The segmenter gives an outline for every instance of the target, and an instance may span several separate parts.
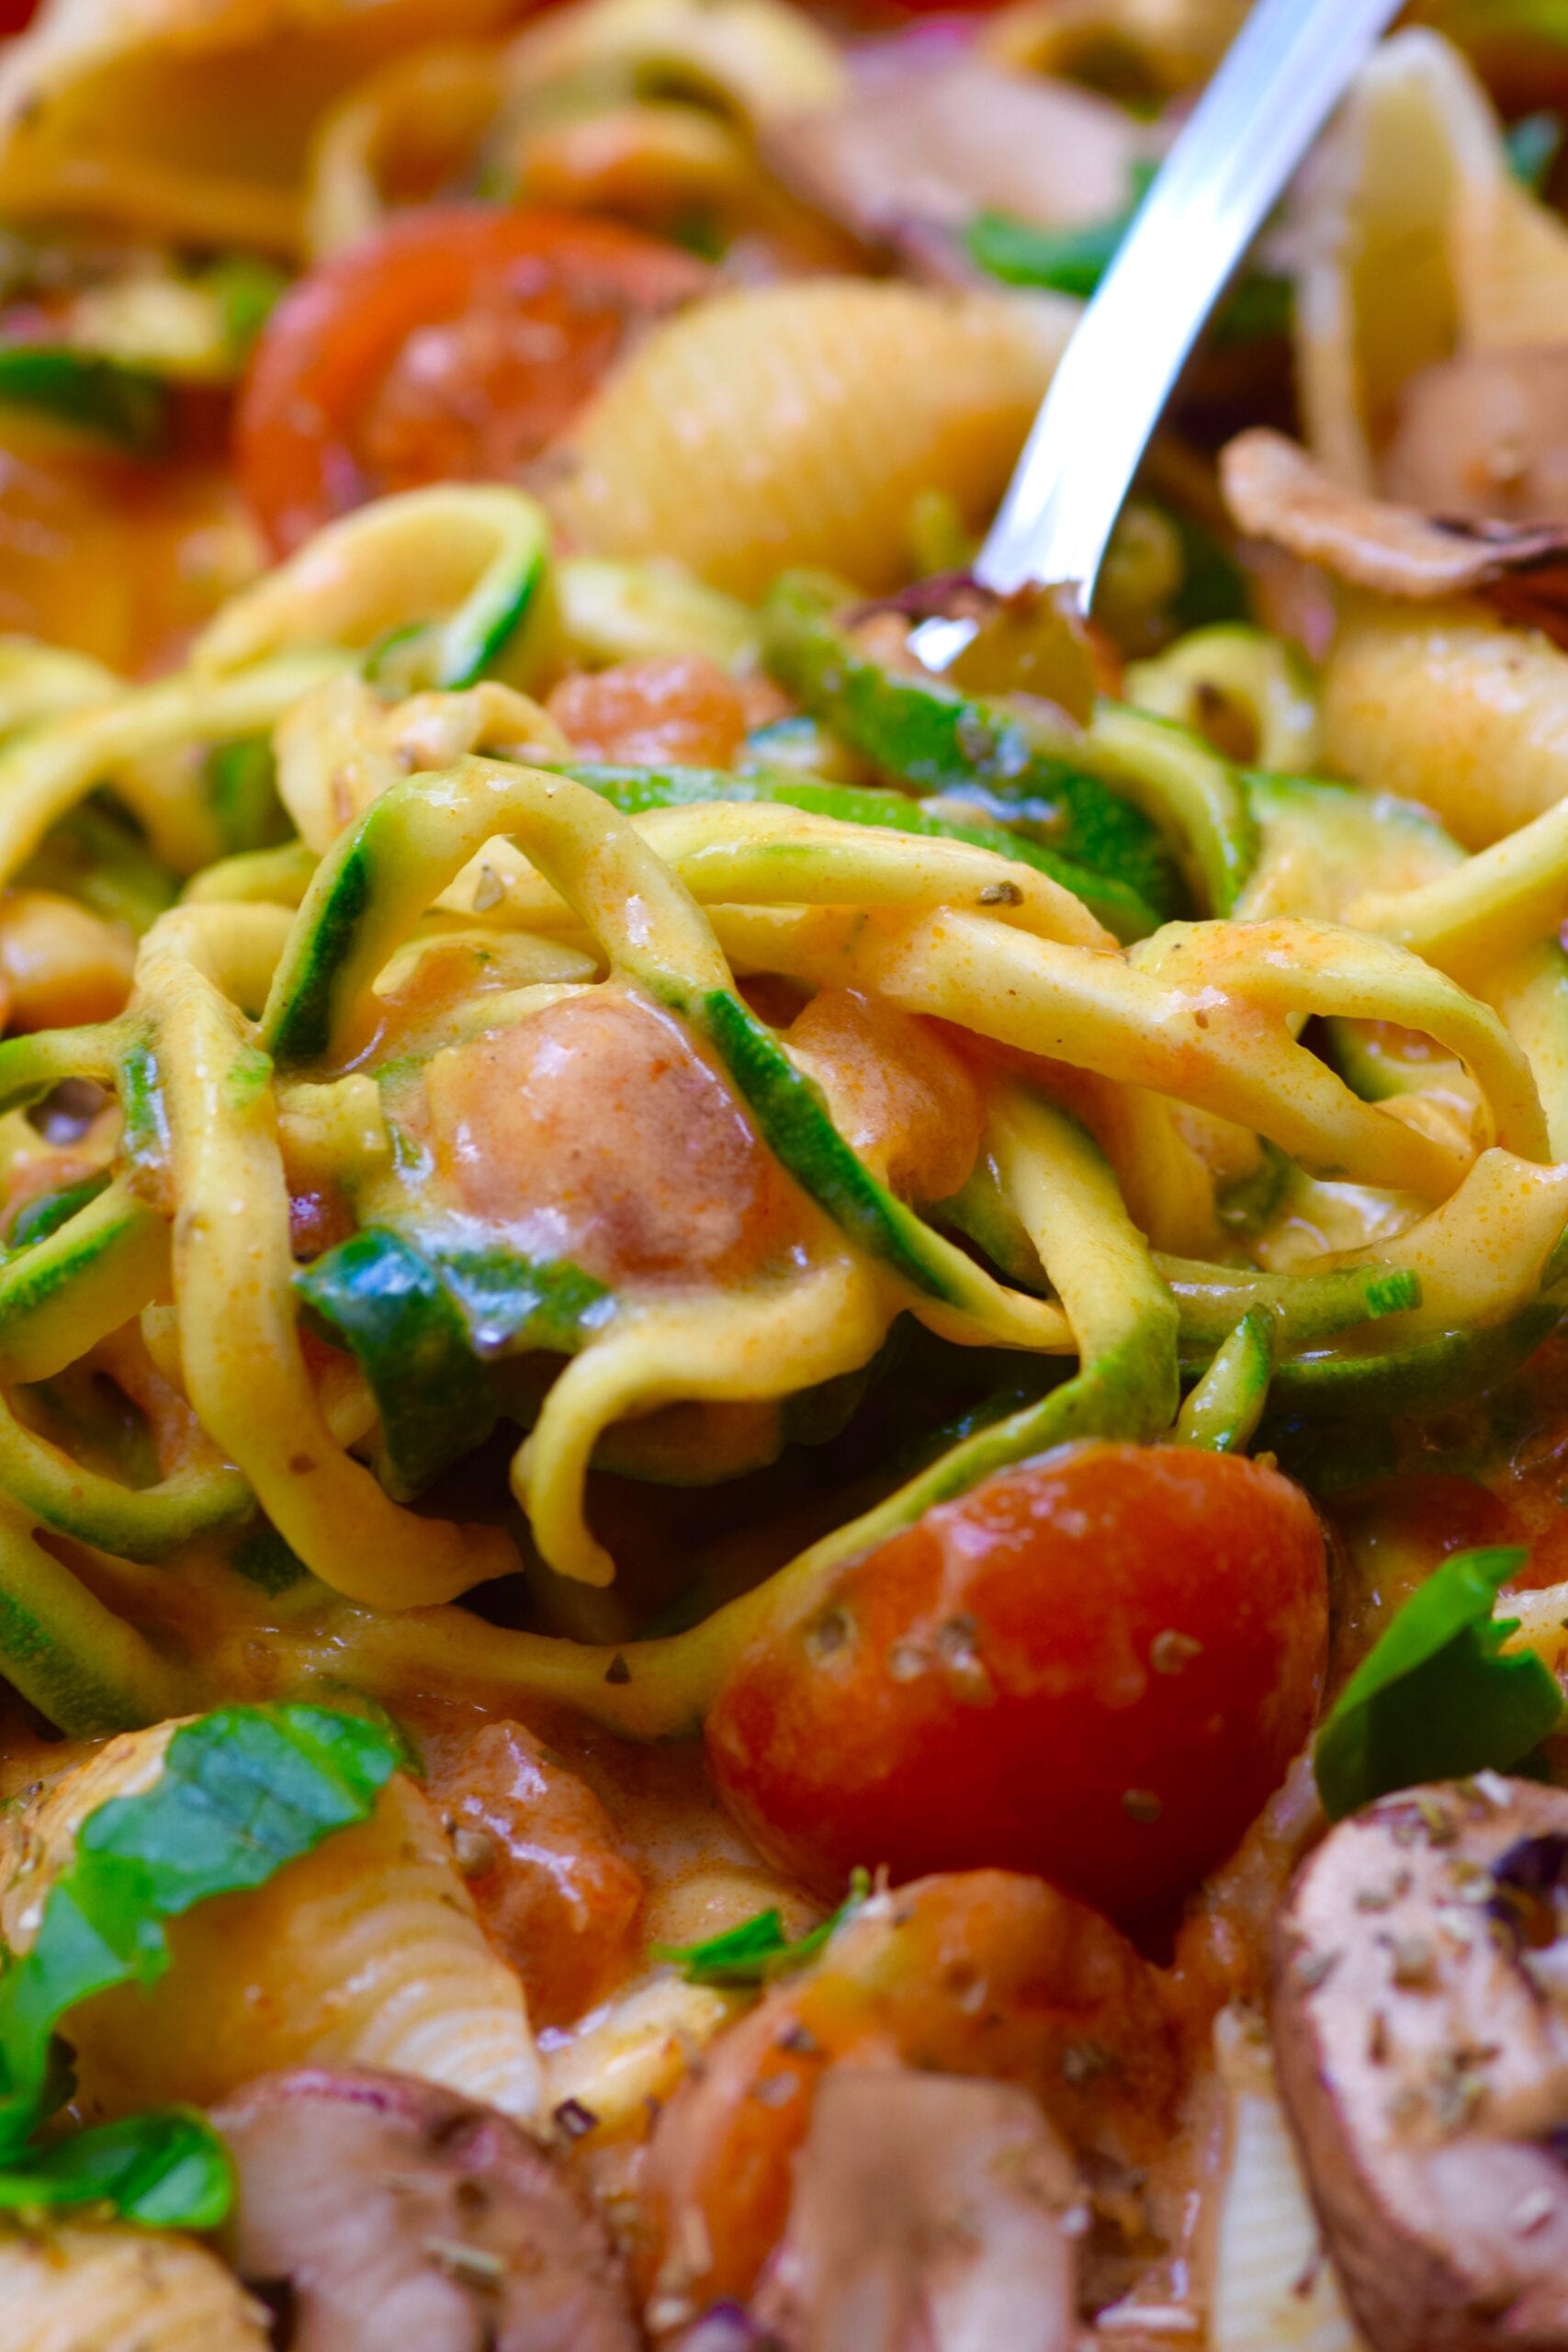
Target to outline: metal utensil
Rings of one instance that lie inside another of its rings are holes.
[[[1402,0],[1258,0],[1161,167],[1111,266],[1086,311],[1051,384],[973,572],[983,585],[1006,594],[1031,581],[1071,583],[1087,613],[1111,531],[1140,459],[1203,324],[1320,128],[1400,6]],[[927,667],[944,669],[976,633],[973,620],[931,619],[912,632],[911,646]]]

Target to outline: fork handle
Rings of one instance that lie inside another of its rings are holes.
[[[1064,356],[974,571],[984,584],[1006,593],[1031,580],[1074,584],[1087,611],[1111,532],[1147,443],[1206,319],[1335,104],[1401,5],[1401,0],[1258,0],[1173,147]]]

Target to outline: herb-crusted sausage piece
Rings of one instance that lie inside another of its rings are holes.
[[[1384,1800],[1339,1826],[1303,1869],[1276,1928],[1273,2016],[1280,2079],[1328,2242],[1357,2316],[1377,2352],[1558,2352],[1568,2337],[1568,1792],[1484,1773],[1478,1780],[1418,1790]]]
[[[213,2116],[236,2162],[239,2193],[233,2256],[240,2275],[280,2309],[287,2352],[636,2352],[640,2342],[615,2258],[601,2226],[558,2175],[547,2155],[500,2113],[432,2085],[370,2070],[307,2068],[259,2079],[229,2099]]]

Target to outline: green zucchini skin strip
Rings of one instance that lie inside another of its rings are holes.
[[[40,1031],[15,1035],[0,1041],[0,1114],[32,1105],[65,1080],[78,1078],[107,1084],[115,1082],[128,1032],[119,1023],[92,1028]]]
[[[548,575],[547,549],[542,533],[538,540],[519,560],[513,576],[492,594],[476,597],[444,632],[442,687],[457,691],[473,684],[503,663],[520,638],[544,592]]]
[[[1541,1298],[1502,1322],[1481,1330],[1454,1330],[1384,1354],[1301,1356],[1281,1363],[1275,1373],[1272,1404],[1308,1415],[1356,1415],[1381,1419],[1435,1412],[1465,1402],[1517,1370],[1558,1324],[1562,1311],[1561,1304]]]
[[[580,910],[616,969],[708,1039],[756,1114],[771,1148],[834,1219],[914,1291],[971,1317],[992,1335],[1037,1345],[1042,1317],[1037,1303],[1008,1293],[953,1244],[926,1227],[866,1170],[835,1129],[819,1093],[732,989],[728,967],[704,917],[640,836],[622,819],[605,839],[600,804],[575,780],[473,759],[440,775],[418,775],[384,791],[321,865],[278,967],[260,1034],[280,1069],[324,1057],[342,1042],[349,1002],[370,982],[446,882],[485,841],[505,833],[520,839],[548,878]],[[625,928],[625,908],[635,899],[648,915],[647,935],[636,938]],[[596,820],[591,842],[581,829],[583,803]]]
[[[1020,1115],[1051,1144],[1051,1228],[1043,1255],[1079,1340],[1081,1369],[1042,1398],[968,1435],[882,1503],[803,1556],[819,1573],[823,1564],[851,1559],[911,1522],[932,1506],[962,1495],[996,1472],[1075,1440],[1103,1437],[1148,1442],[1168,1431],[1178,1407],[1177,1306],[1127,1212],[1104,1155],[1074,1119],[1040,1100],[1022,1103]]]
[[[1182,911],[1183,894],[1177,869],[1158,829],[1140,808],[1094,772],[1084,753],[1085,739],[1063,732],[1058,741],[1012,709],[968,696],[934,677],[929,681],[886,670],[860,651],[837,621],[838,594],[831,586],[801,575],[786,575],[772,591],[762,612],[764,657],[777,679],[840,737],[886,773],[904,778],[922,794],[953,797],[974,787],[1016,808],[1017,818],[1048,829],[1051,846],[1073,863],[1112,876],[1137,893],[1163,921]]]
[[[715,989],[682,1010],[711,1044],[755,1118],[768,1148],[849,1238],[915,1292],[969,1317],[983,1326],[993,1325],[1010,1295],[947,1238],[936,1232],[877,1180],[840,1135],[816,1082],[796,1068],[772,1033],[731,989]]]
[[[0,1668],[8,1681],[67,1737],[95,1737],[154,1723],[187,1711],[192,1694],[179,1673],[157,1655],[139,1633],[83,1587],[63,1565],[45,1551],[8,1512],[0,1512]]]
[[[115,1329],[168,1290],[169,1233],[165,1221],[118,1180],[50,1234],[14,1254],[0,1269],[0,1380],[23,1383],[47,1379],[82,1353],[84,1327],[90,1322],[95,1338]]]
[[[107,1169],[73,1185],[34,1199],[18,1215],[12,1227],[10,1246],[13,1252],[50,1237],[107,1188],[110,1180]]]
[[[1411,1270],[1372,1263],[1300,1275],[1226,1269],[1159,1254],[1156,1261],[1178,1300],[1183,1350],[1210,1351],[1223,1345],[1244,1314],[1255,1306],[1267,1311],[1275,1323],[1280,1353],[1313,1346],[1373,1320],[1417,1307],[1421,1302],[1421,1279]]]
[[[1267,1404],[1274,1362],[1276,1329],[1274,1318],[1265,1308],[1253,1307],[1221,1345],[1209,1368],[1186,1400],[1177,1419],[1176,1442],[1202,1450],[1230,1453],[1243,1451],[1258,1427]]]
[[[0,1404],[0,1480],[8,1498],[35,1521],[127,1560],[150,1564],[163,1560],[197,1534],[248,1519],[255,1507],[249,1485],[238,1472],[218,1464],[181,1467],[152,1486],[136,1489],[75,1464],[22,1425],[4,1404]]]
[[[1232,766],[1199,737],[1176,723],[1104,698],[1098,704],[1084,743],[1085,765],[1121,790],[1158,825],[1169,842],[1195,902],[1215,917],[1231,916],[1256,866],[1259,843],[1258,831],[1243,782]]]
[[[940,815],[904,794],[796,776],[779,770],[754,768],[744,774],[690,768],[654,770],[583,763],[560,769],[629,817],[664,808],[720,802],[787,806],[809,814],[921,838],[960,841],[1031,866],[1078,897],[1122,944],[1147,935],[1159,925],[1156,911],[1128,885],[1078,865],[1002,823],[967,822]]]
[[[871,1254],[885,1260],[911,1287],[952,1305],[964,1304],[957,1286],[933,1261],[935,1236],[873,1177],[833,1125],[818,1088],[791,1060],[762,1023],[729,990],[713,990],[700,1001],[699,1023],[755,1117],[771,1151],[846,1233]]]

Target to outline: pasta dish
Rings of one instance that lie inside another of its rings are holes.
[[[1376,51],[1212,323],[1118,525],[1090,622],[1054,583],[998,598],[968,568],[1045,387],[1241,0],[1025,0],[965,22],[826,24],[771,0],[50,0],[0,60],[0,2348],[69,2352],[1466,2352],[1568,2342],[1568,35],[1543,0],[1429,0]],[[933,615],[975,625],[941,676],[911,641]]]

